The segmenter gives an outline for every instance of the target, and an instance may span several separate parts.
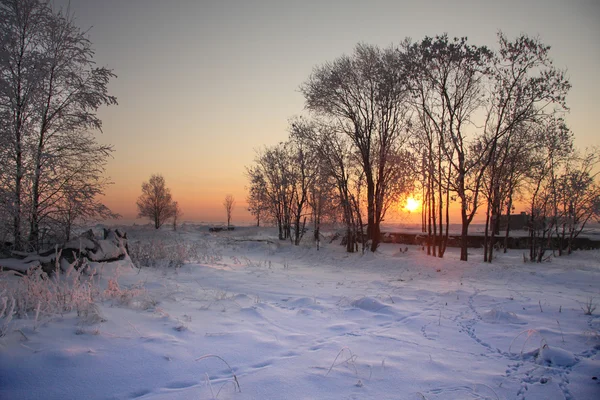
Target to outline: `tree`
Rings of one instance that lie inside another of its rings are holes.
[[[487,47],[470,45],[465,38],[449,39],[446,34],[433,38],[427,37],[419,43],[413,44],[409,48],[413,77],[418,82],[425,79],[427,91],[420,95],[420,104],[425,122],[424,127],[431,125],[441,151],[442,155],[453,175],[447,182],[452,185],[449,189],[457,194],[461,204],[461,260],[467,260],[468,229],[478,209],[482,175],[489,162],[486,158],[488,143],[482,140],[482,135],[472,134],[476,112],[484,105],[485,83],[493,54]],[[430,165],[428,169],[432,175],[435,167]],[[435,204],[432,204],[432,214],[435,215]],[[442,177],[438,171],[437,178],[441,181]]]
[[[173,231],[177,230],[178,223],[180,219],[183,215],[183,213],[177,201],[176,201],[174,202],[173,203]]]
[[[45,28],[45,39],[41,44],[41,51],[45,56],[43,64],[43,74],[39,83],[39,104],[36,100],[33,116],[35,123],[35,130],[33,134],[34,145],[32,165],[31,200],[29,242],[34,244],[38,242],[41,203],[49,199],[48,193],[57,188],[63,187],[68,179],[59,177],[53,173],[52,163],[56,160],[78,159],[83,153],[86,157],[99,156],[104,159],[113,149],[109,146],[97,145],[89,130],[101,129],[102,123],[96,112],[101,105],[116,105],[116,98],[108,94],[108,82],[116,76],[110,69],[103,67],[96,67],[93,58],[94,52],[85,33],[75,26],[73,16],[59,13],[52,14]],[[80,140],[83,135],[86,140]]]
[[[557,178],[556,186],[555,207],[556,221],[554,225],[559,257],[566,248],[568,254],[572,253],[574,240],[584,229],[589,220],[598,214],[598,206],[600,202],[600,186],[597,182],[598,172],[595,172],[597,166],[600,162],[600,155],[594,150],[581,155],[573,154],[564,166],[564,171]]]
[[[486,105],[486,119],[483,135],[487,153],[482,167],[491,170],[482,176],[487,186],[488,207],[487,211],[484,254],[484,261],[491,262],[492,257],[495,229],[501,213],[501,205],[504,194],[502,188],[506,182],[505,169],[508,163],[512,161],[509,156],[513,153],[512,147],[527,145],[522,139],[533,135],[523,136],[524,128],[538,124],[542,124],[567,109],[565,99],[571,85],[565,77],[565,73],[553,66],[549,54],[550,47],[543,44],[540,40],[521,35],[510,42],[500,31],[498,35],[499,47],[489,72],[490,95]]]
[[[223,204],[226,211],[227,219],[227,226],[229,229],[232,215],[232,212],[235,206],[235,200],[233,196],[229,194],[229,195],[226,196],[224,201]]]
[[[337,130],[336,125],[321,121],[314,121],[304,125],[304,129],[297,130],[296,134],[309,144],[311,151],[317,155],[317,161],[323,174],[329,177],[335,194],[332,194],[333,207],[341,211],[341,215],[346,229],[345,237],[342,242],[346,247],[346,251],[350,253],[358,251],[357,244],[360,236],[364,247],[364,237],[362,227],[363,218],[360,206],[360,192],[362,177],[362,172],[356,154],[352,152],[352,146],[346,134]]]
[[[291,163],[289,157],[289,153],[286,147],[290,147],[285,142],[280,144],[258,151],[254,161],[254,166],[247,168],[247,174],[251,183],[251,193],[256,191],[263,190],[266,203],[267,214],[275,221],[278,227],[279,239],[284,240],[291,237],[291,212],[290,207],[292,203],[293,190],[291,188],[294,183],[294,177],[290,172]]]
[[[142,193],[137,201],[138,213],[138,218],[147,217],[153,221],[155,229],[159,229],[167,220],[175,216],[176,210],[170,191],[165,185],[165,180],[163,176],[158,174],[153,174],[147,182],[142,182]]]
[[[342,56],[330,63],[317,67],[309,78],[300,88],[305,98],[306,107],[312,112],[327,119],[349,138],[361,167],[366,187],[367,217],[367,235],[371,242],[370,250],[375,252],[380,241],[380,225],[385,216],[386,204],[395,175],[393,171],[395,164],[391,159],[393,154],[399,154],[398,150],[402,147],[407,121],[407,113],[408,79],[405,53],[394,47],[384,49],[364,44],[358,44],[351,56]]]
[[[70,240],[74,229],[83,226],[93,220],[114,219],[120,218],[120,215],[114,213],[107,207],[96,199],[102,192],[100,187],[95,184],[88,184],[84,182],[77,185],[70,185],[65,190],[58,202],[53,205],[53,212],[49,213],[43,212],[41,220],[46,227],[50,227],[50,233],[53,237],[48,238],[40,237],[40,242],[47,242],[50,238],[57,242]]]
[[[0,0],[0,135],[2,169],[0,179],[4,194],[10,193],[6,208],[11,216],[14,245],[18,248],[28,246],[36,250],[41,246],[40,231],[61,220],[64,209],[58,206],[79,197],[73,195],[73,188],[85,187],[88,193],[100,194],[108,182],[100,178],[107,158],[112,151],[111,146],[98,145],[92,131],[101,129],[101,120],[95,115],[100,106],[117,104],[116,98],[107,93],[108,82],[115,76],[110,69],[95,66],[94,51],[86,33],[75,25],[73,16],[60,10],[55,11],[48,2],[39,0]],[[99,210],[97,201],[85,201],[76,205],[83,215],[93,215]],[[58,227],[59,232],[66,227]]]
[[[306,221],[310,204],[311,189],[315,188],[319,170],[317,158],[315,152],[311,151],[310,144],[303,138],[302,131],[306,129],[311,129],[310,125],[306,124],[302,119],[297,119],[291,123],[289,144],[288,148],[290,153],[290,172],[293,177],[291,211],[293,230],[293,241],[295,245],[299,245],[305,231]]]
[[[266,192],[267,190],[267,186],[263,176],[258,173],[254,173],[254,169],[247,169],[246,175],[250,180],[250,186],[247,188],[248,192],[247,201],[249,206],[248,211],[255,217],[257,225],[258,228],[263,220],[268,219],[269,207],[268,197]]]
[[[542,125],[536,126],[535,132],[537,145],[532,156],[527,178],[529,197],[528,201],[529,205],[530,219],[528,226],[530,242],[530,252],[529,259],[533,261],[542,262],[546,250],[551,246],[551,236],[554,225],[557,221],[556,214],[557,181],[562,166],[569,161],[573,153],[573,136],[562,119],[553,119]]]
[[[0,63],[0,99],[3,141],[2,139],[3,160],[6,164],[2,165],[3,181],[11,195],[7,207],[12,220],[12,230],[14,246],[18,249],[22,249],[23,180],[26,174],[25,155],[26,139],[31,130],[34,105],[40,81],[40,74],[43,58],[39,51],[43,37],[43,28],[47,20],[48,12],[45,4],[36,0],[2,0],[0,4]]]

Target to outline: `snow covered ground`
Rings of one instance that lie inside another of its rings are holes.
[[[0,399],[483,399],[600,399],[600,308],[591,315],[584,315],[585,302],[600,304],[600,251],[586,251],[540,264],[524,264],[521,251],[500,254],[493,264],[482,264],[480,250],[471,250],[471,262],[459,262],[457,249],[450,249],[444,259],[429,258],[418,248],[384,244],[376,254],[345,254],[341,245],[325,243],[319,252],[308,242],[298,248],[277,240],[272,229],[247,228],[210,235],[204,226],[187,225],[178,233],[179,241],[202,244],[206,261],[175,269],[157,268],[133,269],[129,260],[103,265],[100,286],[117,275],[120,290],[133,289],[127,301],[105,300],[100,305],[102,322],[84,323],[74,312],[48,319],[35,330],[33,320],[17,320],[11,333],[0,339]],[[146,227],[128,228],[129,237],[150,239],[155,234]],[[159,235],[172,235],[166,230]]]

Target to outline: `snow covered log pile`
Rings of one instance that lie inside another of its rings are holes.
[[[37,253],[13,252],[13,258],[0,259],[0,267],[4,269],[25,272],[29,269],[41,265],[45,272],[50,273],[56,269],[56,256],[60,257],[59,262],[61,266],[73,264],[77,260],[74,267],[78,268],[89,261],[96,262],[109,262],[123,259],[128,255],[127,234],[119,229],[103,229],[102,239],[97,238],[91,229],[82,234],[77,238],[51,249]]]

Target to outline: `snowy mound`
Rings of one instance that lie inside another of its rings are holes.
[[[577,363],[578,361],[574,354],[571,352],[560,348],[552,347],[547,346],[549,345],[544,345],[540,350],[536,361],[538,364],[542,364],[549,365],[557,367],[570,367]]]
[[[316,303],[316,298],[305,297],[301,297],[293,300],[288,300],[288,304],[293,307],[309,307],[313,306],[318,303]]]
[[[356,300],[351,303],[352,306],[366,311],[375,312],[379,312],[387,308],[388,306],[375,299],[371,297],[363,297]]]
[[[514,313],[501,310],[495,308],[486,312],[482,316],[482,320],[489,323],[502,324],[502,323],[517,324],[526,324],[526,322],[524,321]]]

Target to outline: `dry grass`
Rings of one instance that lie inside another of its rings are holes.
[[[16,319],[29,319],[34,321],[34,329],[37,329],[41,319],[76,311],[82,320],[91,322],[100,319],[99,311],[95,305],[100,293],[96,276],[85,275],[83,271],[87,269],[87,260],[76,260],[66,268],[66,273],[61,273],[60,262],[60,254],[58,254],[54,273],[50,276],[39,267],[30,268],[25,274],[12,271],[2,271],[0,282],[0,336],[6,335],[14,324]],[[75,265],[81,265],[80,269],[74,269]]]

